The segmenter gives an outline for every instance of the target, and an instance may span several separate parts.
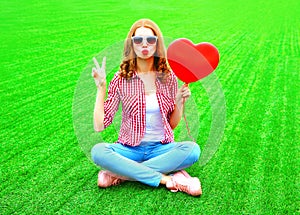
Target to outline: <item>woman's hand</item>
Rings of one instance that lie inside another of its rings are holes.
[[[181,107],[186,100],[187,99],[190,97],[191,93],[190,88],[189,90],[188,84],[185,84],[178,90],[175,101],[177,107]]]
[[[106,57],[103,57],[103,59],[101,67],[100,67],[98,62],[94,56],[93,60],[96,67],[97,68],[93,67],[92,70],[92,76],[94,79],[96,85],[98,89],[103,88],[101,87],[106,86],[106,75],[105,71],[106,65]]]
[[[185,100],[189,98],[191,94],[191,92],[188,86],[188,84],[184,84],[177,92],[175,99],[175,107],[172,113],[171,114],[169,122],[172,129],[175,129],[179,123],[181,119],[183,112],[183,107]]]
[[[104,130],[104,100],[106,92],[106,75],[105,71],[106,61],[106,57],[104,57],[102,63],[101,68],[98,63],[96,59],[97,58],[93,58],[94,63],[96,67],[92,68],[92,76],[98,89],[97,92],[95,105],[94,110],[94,127],[95,131],[99,132],[103,130]]]

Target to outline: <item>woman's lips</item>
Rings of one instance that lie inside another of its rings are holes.
[[[143,56],[144,55],[148,55],[149,51],[145,49],[143,50],[142,51]]]

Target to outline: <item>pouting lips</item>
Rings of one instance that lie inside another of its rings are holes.
[[[144,49],[143,51],[142,49],[142,54],[144,55],[148,55],[149,51]]]

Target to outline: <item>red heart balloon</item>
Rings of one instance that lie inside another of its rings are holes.
[[[218,65],[219,61],[219,53],[216,47],[209,43],[205,42],[194,45],[190,40],[183,38],[174,41],[170,44],[167,50],[167,56],[169,64],[176,76],[182,81],[186,83],[189,83],[197,81],[205,77],[214,71]]]

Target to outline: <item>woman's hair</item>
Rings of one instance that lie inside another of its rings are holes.
[[[158,37],[156,47],[156,51],[154,54],[154,68],[157,72],[157,76],[163,83],[170,73],[170,70],[167,64],[166,57],[166,53],[163,39],[162,34],[158,26],[152,20],[146,19],[140,19],[133,24],[129,32],[125,41],[124,47],[123,58],[122,62],[120,65],[120,76],[129,80],[133,75],[136,69],[136,55],[133,48],[132,39],[131,39],[135,32],[137,28],[143,27],[151,29],[153,31],[154,35]]]

